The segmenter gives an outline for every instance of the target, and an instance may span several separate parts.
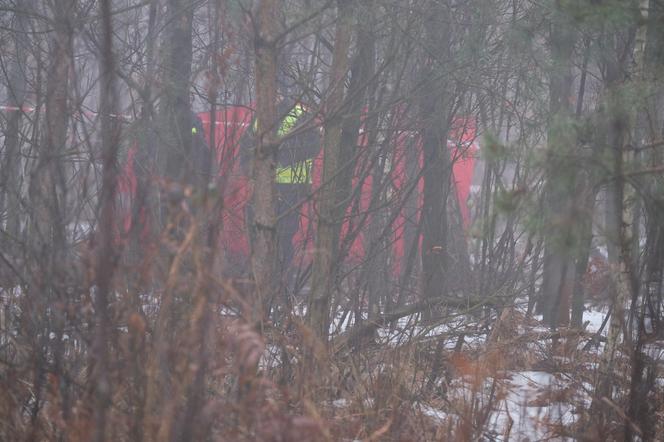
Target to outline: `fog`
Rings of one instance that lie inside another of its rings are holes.
[[[0,440],[61,441],[519,440],[661,440],[664,436],[664,319],[663,302],[664,260],[664,4],[659,0],[599,1],[519,0],[0,0]]]

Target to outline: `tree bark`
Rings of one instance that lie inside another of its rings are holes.
[[[69,72],[71,61],[72,33],[70,18],[74,13],[74,0],[60,0],[53,6],[54,22],[54,34],[51,42],[51,61],[46,87],[46,100],[45,107],[46,121],[44,134],[45,138],[42,148],[39,153],[36,169],[31,175],[30,196],[33,203],[32,232],[30,236],[36,256],[45,259],[52,257],[48,250],[56,254],[64,251],[65,239],[66,188],[63,166],[61,162],[61,155],[66,145],[69,116],[70,111],[68,102]],[[55,258],[54,263],[61,262]]]
[[[343,121],[343,106],[345,82],[348,71],[348,55],[352,30],[352,0],[337,0],[338,16],[329,86],[330,90],[327,98],[323,145],[324,153],[322,182],[317,201],[318,211],[316,246],[314,256],[312,280],[312,288],[307,321],[320,341],[326,343],[328,338],[330,318],[330,304],[334,279],[333,274],[338,246],[338,233],[343,217],[339,217],[338,200],[339,191],[342,187],[340,176],[342,155],[341,141]]]
[[[441,79],[437,68],[444,68],[445,61],[449,59],[449,30],[446,25],[446,13],[444,5],[432,5],[431,13],[424,23],[425,40],[427,44],[423,70],[421,74],[422,81],[419,102],[419,122],[421,126],[420,133],[423,155],[423,175],[422,238],[421,254],[422,266],[422,295],[424,300],[433,299],[446,292],[447,274],[449,262],[447,201],[450,191],[451,166],[447,142],[449,123],[448,99],[445,80]],[[426,310],[423,315],[430,318],[432,311]]]
[[[590,176],[586,176],[581,185],[580,200],[580,209],[581,211],[579,219],[579,240],[578,253],[575,268],[571,316],[571,326],[580,329],[583,323],[583,316],[585,295],[584,291],[583,278],[586,273],[590,256],[593,235],[592,230],[596,193]]]
[[[177,184],[186,185],[196,185],[194,178],[199,171],[195,170],[195,156],[192,150],[192,119],[190,99],[192,60],[192,38],[194,7],[188,0],[168,0],[167,4],[166,19],[168,26],[164,43],[164,57],[162,61],[162,73],[161,96],[159,110],[159,132],[161,145],[157,152],[157,169],[159,176]],[[167,208],[163,206],[159,208],[159,220],[157,224],[163,226],[167,222],[168,216]]]
[[[45,110],[45,125],[42,139],[39,143],[36,165],[31,172],[29,190],[30,215],[28,244],[30,249],[27,256],[31,265],[27,298],[31,300],[27,309],[35,336],[48,336],[52,333],[57,338],[50,340],[44,338],[46,345],[37,351],[44,352],[41,363],[45,363],[47,353],[52,353],[52,374],[63,377],[63,398],[60,410],[66,423],[69,418],[70,404],[67,397],[69,393],[69,382],[63,374],[64,350],[61,339],[66,324],[66,313],[64,307],[71,296],[67,290],[72,272],[66,264],[67,238],[67,227],[70,217],[65,166],[63,162],[64,153],[67,148],[71,106],[69,100],[70,77],[73,58],[73,18],[75,14],[75,2],[71,0],[59,0],[51,5],[50,12],[53,18],[52,38],[49,42],[49,53],[50,61],[46,83]],[[36,367],[36,372],[42,371],[44,367]],[[50,316],[49,323],[43,319]]]
[[[277,64],[278,48],[277,44],[278,24],[276,19],[280,4],[279,0],[265,0],[260,3],[257,17],[258,21],[257,33],[254,37],[256,81],[256,97],[257,143],[253,157],[252,180],[253,194],[252,201],[254,214],[252,228],[251,260],[257,298],[254,306],[253,319],[260,322],[269,312],[263,311],[265,305],[272,298],[276,285],[277,256],[275,175],[278,147],[277,128],[279,124],[277,112]]]
[[[544,319],[554,331],[557,326],[569,326],[571,301],[574,284],[575,267],[574,262],[575,229],[573,203],[575,190],[576,173],[572,157],[577,143],[572,124],[573,109],[571,101],[572,87],[572,57],[575,41],[575,36],[560,0],[555,5],[550,33],[552,58],[552,70],[550,76],[550,120],[548,129],[547,182],[545,193],[546,202],[545,206],[546,220],[544,268],[541,299],[544,304]]]
[[[25,76],[27,50],[29,46],[27,12],[16,12],[14,22],[15,30],[13,34],[14,59],[11,64],[9,69],[7,94],[9,106],[16,110],[9,111],[5,134],[4,153],[2,163],[0,167],[0,213],[6,214],[7,223],[6,230],[8,240],[2,240],[6,245],[3,249],[10,252],[14,250],[14,242],[19,240],[20,230],[20,199],[21,191],[19,183],[19,174],[21,162],[21,123],[23,115],[23,108],[27,91],[27,84]]]
[[[618,259],[617,265],[610,269],[614,287],[613,296],[613,312],[609,325],[606,344],[600,360],[599,370],[600,376],[597,392],[599,397],[612,398],[616,355],[622,334],[625,342],[631,346],[633,337],[628,325],[625,321],[626,305],[629,299],[635,300],[638,292],[634,263],[632,237],[632,225],[634,221],[633,205],[635,191],[628,181],[625,173],[633,159],[634,151],[628,148],[628,136],[634,128],[633,123],[635,116],[630,116],[628,104],[624,102],[620,89],[626,84],[627,70],[623,73],[618,71],[616,66],[608,66],[609,78],[608,87],[609,137],[613,163],[611,171],[613,180],[611,197],[615,208],[614,218],[617,229],[614,233],[617,241]],[[631,68],[632,82],[637,85],[643,79],[643,67],[646,42],[647,22],[650,0],[640,0],[639,7],[642,21],[637,26],[633,52],[634,63]],[[637,346],[631,350],[638,352],[640,350]],[[632,431],[626,428],[627,435]]]
[[[118,256],[114,242],[114,227],[116,222],[115,203],[118,172],[117,157],[120,139],[118,120],[111,116],[117,114],[117,97],[115,85],[115,65],[112,45],[113,35],[111,0],[101,0],[100,13],[102,24],[102,47],[100,62],[100,107],[103,172],[99,217],[99,246],[96,260],[95,281],[97,288],[95,299],[95,312],[97,317],[93,352],[94,364],[93,372],[95,441],[102,442],[106,439],[106,416],[112,400],[111,384],[109,369],[109,344],[111,321],[109,307],[109,300],[111,296],[113,278]]]
[[[194,174],[192,159],[192,126],[190,102],[190,81],[192,61],[192,23],[195,5],[187,0],[167,0],[165,12],[166,27],[164,31],[163,52],[160,66],[162,74],[161,93],[157,118],[157,132],[158,142],[154,143],[154,171],[157,178],[166,180],[175,187],[193,184],[191,179]],[[148,439],[169,439],[172,431],[171,423],[175,416],[176,411],[172,404],[164,401],[177,393],[180,384],[173,383],[171,377],[173,367],[169,357],[169,346],[173,341],[177,332],[173,313],[177,307],[171,279],[180,271],[182,256],[189,251],[191,226],[184,234],[182,226],[175,226],[173,238],[179,243],[177,252],[167,249],[161,243],[163,264],[168,273],[168,278],[163,282],[160,307],[154,330],[154,349],[148,364],[148,372],[153,375],[147,379],[144,410],[143,436]],[[173,221],[171,208],[167,203],[170,189],[163,186],[163,182],[156,180],[153,185],[161,185],[152,197],[156,197],[157,202],[149,201],[151,226],[156,234]],[[147,190],[139,188],[139,197],[147,197]],[[160,418],[159,425],[154,425],[155,414]],[[151,165],[148,159],[148,175],[151,179]],[[151,142],[148,137],[146,145],[150,146]],[[149,183],[139,181],[141,186]]]

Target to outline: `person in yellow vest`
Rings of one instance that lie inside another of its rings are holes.
[[[277,165],[275,175],[275,182],[277,197],[277,216],[279,220],[277,227],[278,247],[281,269],[291,274],[295,272],[289,272],[294,256],[292,241],[299,228],[300,213],[299,206],[311,191],[313,162],[320,149],[321,142],[319,129],[315,128],[308,129],[290,137],[286,137],[294,129],[308,119],[308,113],[306,107],[301,103],[292,103],[282,99],[278,105],[278,115],[284,115],[277,130],[278,136],[285,137],[285,141],[279,146],[277,157]],[[254,119],[241,146],[245,165],[249,162],[250,153],[255,146],[255,137],[259,128],[259,122]],[[288,285],[292,284],[287,273]],[[251,218],[251,207],[247,216]]]
[[[277,229],[279,255],[282,268],[288,271],[293,263],[294,251],[292,242],[294,236],[300,228],[300,209],[298,205],[310,195],[312,182],[312,171],[314,158],[318,155],[321,146],[320,131],[316,128],[312,128],[289,138],[280,146],[277,157],[277,167],[275,179],[277,194],[277,215],[280,219]],[[279,128],[279,136],[285,136],[305,120],[307,116],[306,108],[301,103],[296,103],[287,114]],[[291,277],[296,273],[292,270],[286,275],[289,286],[293,283]]]

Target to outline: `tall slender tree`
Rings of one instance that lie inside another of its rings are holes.
[[[451,43],[448,5],[441,2],[431,2],[423,19],[424,37],[422,43],[423,57],[417,96],[419,117],[418,122],[423,154],[423,173],[422,234],[421,256],[422,264],[422,296],[425,301],[439,297],[445,293],[449,266],[447,201],[449,196],[451,169],[450,158],[447,146],[447,139],[451,117],[450,113],[451,107],[450,85],[446,73],[446,62],[450,60]],[[427,316],[431,316],[432,312],[428,309]]]
[[[318,339],[324,342],[328,339],[330,316],[330,304],[334,280],[335,257],[338,251],[338,232],[342,221],[339,197],[342,189],[341,174],[343,168],[342,159],[342,142],[345,89],[346,79],[348,74],[354,0],[337,0],[337,20],[332,63],[330,73],[329,88],[325,103],[325,118],[324,125],[322,183],[317,200],[318,210],[318,219],[312,279],[312,290],[307,317],[309,324],[315,332]]]
[[[544,318],[554,330],[559,325],[569,325],[570,310],[575,271],[574,259],[575,237],[573,198],[576,180],[573,153],[577,143],[574,136],[575,128],[573,121],[572,90],[573,81],[572,69],[575,34],[570,22],[569,15],[561,1],[556,1],[553,6],[550,29],[551,67],[549,90],[549,122],[547,148],[546,222],[544,268],[542,288],[542,301],[545,305]]]
[[[276,223],[276,192],[274,182],[276,174],[276,162],[279,145],[277,134],[278,123],[277,104],[277,80],[279,41],[279,12],[282,3],[278,0],[266,0],[261,2],[257,11],[254,36],[256,108],[257,136],[257,144],[254,148],[252,168],[252,183],[253,191],[252,202],[253,210],[251,256],[252,269],[255,283],[256,302],[254,304],[254,321],[261,321],[267,313],[264,308],[274,295],[277,264]]]

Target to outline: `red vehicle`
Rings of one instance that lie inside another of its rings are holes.
[[[248,231],[245,219],[245,210],[252,193],[250,180],[240,163],[240,140],[251,123],[253,116],[252,110],[243,106],[229,106],[217,111],[215,118],[215,150],[218,163],[220,190],[224,199],[222,221],[221,245],[228,262],[245,263],[249,255]],[[475,142],[475,126],[472,120],[460,118],[454,121],[448,146],[453,164],[454,185],[464,227],[468,227],[470,219],[467,203],[473,174],[475,154],[477,150]],[[368,212],[372,196],[372,175],[365,173],[368,155],[359,152],[351,188],[360,193],[356,203],[349,206],[341,231],[341,242],[350,234],[352,242],[348,248],[346,260],[359,262],[364,258],[367,239],[363,233],[370,220]],[[389,174],[390,186],[394,191],[395,203],[401,196],[399,191],[409,181],[407,165],[415,159],[422,165],[422,151],[415,132],[402,131],[395,136],[395,147]],[[302,266],[311,260],[315,234],[313,221],[316,211],[314,203],[310,200],[301,206],[299,228],[293,239],[294,263]],[[399,274],[405,247],[404,233],[408,223],[417,223],[423,184],[421,178],[416,185],[415,198],[415,218],[409,214],[406,206],[395,216],[391,227],[393,232],[392,249],[395,274]],[[134,152],[130,152],[119,192],[126,198],[136,194],[136,182],[133,169]],[[313,164],[313,190],[320,186],[323,155],[322,149]],[[197,115],[202,122],[206,142],[210,145],[210,112],[202,112]],[[127,211],[123,225],[125,232],[129,230],[131,217]],[[360,135],[358,145],[362,148],[367,144],[364,136]]]

